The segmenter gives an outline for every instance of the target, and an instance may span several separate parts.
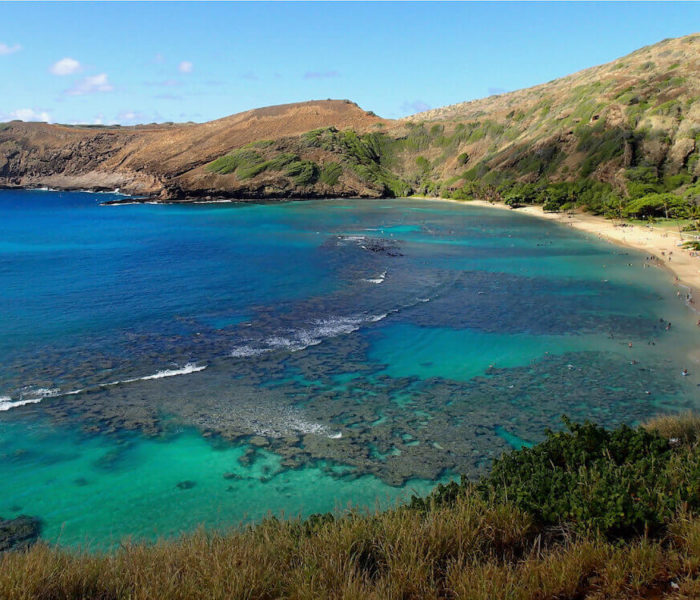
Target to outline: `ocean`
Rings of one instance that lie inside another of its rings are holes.
[[[700,372],[694,369],[700,331],[668,273],[650,265],[643,254],[513,211],[418,200],[344,200],[173,205],[137,204],[101,206],[110,194],[1,190],[0,195],[0,518],[32,515],[43,519],[43,539],[74,547],[107,548],[125,539],[154,539],[203,527],[224,529],[272,515],[294,516],[334,510],[383,508],[463,474],[476,479],[501,452],[541,441],[545,428],[561,428],[561,415],[608,425],[638,423],[657,413],[699,408]]]

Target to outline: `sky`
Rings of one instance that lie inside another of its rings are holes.
[[[2,2],[0,8],[0,121],[15,119],[70,123],[144,123],[168,121],[205,121],[262,106],[324,98],[350,99],[385,118],[397,118],[424,110],[539,84],[622,56],[648,44],[700,31],[700,3],[560,3],[314,2],[276,3],[26,3]]]

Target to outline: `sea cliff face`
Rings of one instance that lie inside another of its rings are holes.
[[[382,119],[347,100],[317,101],[261,108],[202,124],[157,124],[128,127],[71,126],[16,122],[0,124],[0,187],[51,187],[63,189],[115,189],[168,201],[209,198],[368,197],[402,196],[415,193],[465,198],[503,195],[503,185],[589,182],[584,192],[632,199],[651,192],[673,191],[696,182],[700,167],[700,35],[691,35],[646,47],[618,60],[531,88],[424,112],[396,122]]]

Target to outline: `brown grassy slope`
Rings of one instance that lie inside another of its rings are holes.
[[[305,527],[301,522],[269,520],[257,526],[225,534],[201,532],[154,545],[125,543],[111,554],[75,553],[39,544],[26,551],[10,552],[0,555],[0,597],[4,600],[183,600],[248,599],[252,600],[295,599],[515,600],[692,599],[700,596],[700,520],[681,515],[671,524],[669,535],[663,541],[638,538],[624,544],[609,543],[595,536],[577,537],[539,531],[527,515],[510,506],[491,506],[473,496],[465,496],[451,506],[424,512],[396,510],[370,516],[350,515],[335,521]]]
[[[170,188],[178,190],[180,177],[217,157],[256,140],[275,139],[298,135],[309,130],[321,127],[351,128],[362,131],[384,121],[348,101],[328,100],[283,105],[253,110],[202,124],[157,125],[128,127],[78,127],[16,122],[0,125],[0,185],[108,188],[118,187],[138,193],[159,193]],[[187,182],[196,181],[196,174],[187,176]]]
[[[463,168],[456,164],[456,156],[465,151],[469,156],[469,167],[482,161],[492,169],[519,169],[527,155],[554,149],[565,155],[550,173],[555,178],[574,179],[588,154],[579,147],[582,127],[596,125],[605,130],[617,129],[646,134],[637,148],[624,148],[614,160],[604,160],[593,175],[599,179],[613,183],[619,168],[643,161],[677,172],[685,165],[690,154],[697,150],[695,139],[700,130],[700,36],[695,34],[644,47],[622,58],[531,88],[418,113],[396,123],[397,131],[403,126],[406,132],[420,123],[444,128],[443,136],[451,135],[459,123],[478,129],[477,134],[464,141],[448,156],[435,144],[424,155],[434,161],[442,156],[437,169],[437,176],[448,177]],[[540,174],[528,171],[526,167],[518,174],[534,177]],[[695,175],[700,174],[700,161],[695,166]]]

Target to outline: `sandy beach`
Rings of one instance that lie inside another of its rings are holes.
[[[502,203],[493,203],[481,200],[463,201],[448,199],[437,199],[443,201],[456,203],[466,206],[479,206],[507,210],[511,210],[556,222],[569,227],[595,235],[599,238],[640,250],[654,257],[653,264],[664,267],[672,272],[678,284],[686,288],[690,298],[689,306],[695,310],[693,299],[698,297],[697,293],[700,289],[700,253],[690,251],[682,247],[682,241],[689,241],[692,235],[688,232],[680,233],[677,228],[657,225],[646,226],[615,220],[615,221],[584,213],[554,213],[544,212],[541,206],[529,206],[513,209]]]

